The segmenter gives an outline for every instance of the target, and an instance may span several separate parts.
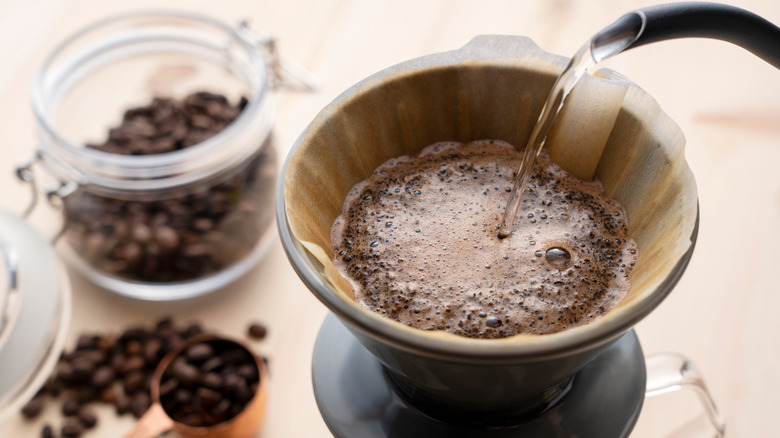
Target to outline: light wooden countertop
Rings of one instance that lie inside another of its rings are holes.
[[[685,275],[669,298],[636,328],[645,353],[676,351],[688,356],[699,367],[727,420],[728,437],[777,437],[773,416],[780,410],[780,257],[774,258],[780,237],[780,72],[740,49],[721,41],[679,40],[635,49],[606,63],[646,89],[683,129],[687,139],[686,155],[699,187],[701,222],[697,247]],[[21,212],[29,199],[28,189],[15,181],[12,167],[31,156],[35,147],[34,122],[28,99],[33,72],[60,39],[92,21],[109,14],[147,8],[185,9],[208,14],[231,24],[250,17],[256,27],[278,37],[280,51],[320,76],[324,86],[318,94],[278,93],[276,131],[283,156],[316,112],[351,84],[390,65],[422,55],[458,48],[478,34],[517,34],[532,37],[544,50],[570,56],[587,37],[627,11],[654,3],[647,1],[511,1],[322,0],[317,2],[256,0],[187,1],[11,0],[0,3],[0,139],[0,207]],[[311,387],[310,365],[313,343],[326,311],[297,278],[277,241],[266,259],[253,272],[221,292],[188,301],[161,304],[129,300],[94,287],[73,273],[74,307],[69,340],[84,330],[118,330],[129,324],[155,320],[159,315],[175,314],[180,321],[197,320],[228,335],[243,336],[248,322],[261,321],[269,326],[269,336],[256,347],[271,358],[270,410],[263,438],[330,436],[317,410]],[[633,437],[704,436],[690,432],[704,421],[694,394],[681,393],[648,400]],[[118,437],[134,423],[127,417],[117,420],[108,409],[100,411],[99,428],[85,436]],[[16,417],[0,425],[1,437],[39,436],[41,421],[30,423]],[[741,0],[732,2],[780,24],[780,3],[767,0]],[[56,220],[52,215],[36,214],[33,221],[45,230]],[[56,418],[53,406],[45,415]]]

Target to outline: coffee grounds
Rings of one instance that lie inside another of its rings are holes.
[[[567,175],[543,153],[537,160],[511,237],[498,240],[498,229],[522,154],[505,142],[487,141],[467,144],[441,143],[427,147],[418,156],[394,158],[378,167],[370,178],[354,186],[345,200],[343,213],[335,222],[330,233],[337,267],[352,285],[357,302],[368,309],[412,327],[428,330],[440,330],[471,338],[502,338],[522,333],[537,334],[555,333],[590,322],[605,314],[624,298],[629,288],[628,274],[637,258],[636,243],[627,236],[627,215],[619,204],[605,196],[599,182],[585,183]]]
[[[215,340],[194,345],[175,358],[166,370],[161,382],[160,399],[164,410],[175,421],[195,427],[209,427],[228,420],[241,413],[257,391],[259,384],[259,372],[255,360],[247,350],[231,342]]]
[[[150,282],[172,282],[192,280],[218,272],[249,254],[273,219],[271,204],[276,180],[276,158],[270,136],[256,154],[232,172],[197,187],[147,195],[141,200],[115,198],[94,193],[84,186],[63,199],[67,229],[66,237],[78,254],[94,267],[110,275],[135,281]],[[127,110],[120,125],[110,130],[107,140],[101,144],[88,144],[89,148],[120,155],[148,155],[175,152],[198,144],[216,135],[236,119],[247,104],[244,98],[236,105],[232,105],[224,96],[206,92],[197,92],[183,99],[155,98],[149,105]]]
[[[98,423],[98,418],[90,408],[95,403],[112,404],[118,416],[130,414],[139,419],[151,405],[151,381],[155,370],[164,356],[188,339],[205,332],[202,326],[197,323],[177,327],[171,318],[163,318],[157,322],[153,328],[141,327],[130,327],[120,334],[83,334],[79,336],[73,351],[63,353],[53,373],[34,397],[22,408],[21,413],[29,420],[39,417],[49,399],[63,398],[61,414],[66,420],[60,430],[60,435],[78,437]],[[223,378],[229,380],[231,375],[242,378],[253,392],[256,388],[257,379],[250,380],[251,374],[234,366],[220,368]],[[188,348],[185,353],[194,355],[196,360],[212,366],[215,358],[207,356],[215,351],[213,350],[198,353],[198,348]],[[180,385],[168,380],[167,385],[168,390],[190,389],[189,383]],[[54,436],[52,426],[47,424],[42,427],[41,436]],[[231,413],[240,402],[231,402],[227,412]],[[220,390],[218,386],[212,383],[211,389]],[[199,382],[195,377],[192,382]]]

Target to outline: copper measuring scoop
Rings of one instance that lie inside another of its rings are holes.
[[[204,334],[192,338],[184,342],[165,356],[156,369],[152,378],[151,393],[153,403],[134,428],[123,438],[154,438],[173,429],[183,438],[195,437],[204,438],[252,438],[257,436],[263,424],[267,403],[267,370],[264,360],[256,356],[245,346],[239,342],[219,336]],[[224,342],[244,350],[253,358],[258,370],[259,382],[257,390],[242,411],[232,418],[214,425],[201,427],[192,426],[173,420],[162,406],[160,399],[160,387],[163,376],[176,357],[180,356],[190,347],[197,344],[215,341]]]

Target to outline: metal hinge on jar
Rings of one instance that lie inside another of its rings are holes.
[[[16,175],[19,180],[30,185],[31,189],[31,199],[29,204],[22,214],[23,218],[27,219],[37,206],[39,197],[38,192],[38,185],[33,167],[42,160],[42,156],[40,152],[36,152],[33,158],[16,168]],[[78,183],[72,181],[67,182],[60,182],[55,188],[43,190],[46,197],[50,204],[56,208],[62,208],[62,199],[72,193],[79,187]],[[63,234],[67,226],[67,222],[64,218],[62,225],[57,232],[51,239],[51,243],[55,244]]]
[[[244,19],[235,30],[236,35],[244,41],[260,50],[264,53],[267,64],[268,74],[268,82],[271,89],[278,89],[282,88],[291,90],[313,92],[318,91],[320,87],[320,82],[319,78],[296,62],[279,54],[277,39],[268,35],[258,35],[249,28],[249,21]]]

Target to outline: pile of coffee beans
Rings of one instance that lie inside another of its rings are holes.
[[[254,155],[231,171],[191,187],[139,195],[131,199],[100,194],[83,186],[64,199],[67,240],[76,252],[94,267],[110,275],[134,281],[162,283],[194,280],[217,272],[244,258],[255,246],[263,233],[273,222],[272,203],[276,178],[276,159],[274,147],[270,136]],[[227,127],[241,112],[247,104],[246,98],[234,106],[222,95],[198,91],[181,100],[169,98],[155,98],[149,105],[125,111],[121,125],[109,131],[107,140],[101,144],[91,144],[87,147],[110,153],[126,155],[148,155],[174,152],[203,142]]]
[[[98,420],[91,407],[95,403],[112,404],[118,416],[130,414],[137,418],[141,417],[151,405],[151,383],[153,374],[163,357],[189,338],[204,333],[202,326],[197,323],[177,327],[170,318],[163,318],[152,327],[132,327],[119,334],[83,334],[79,336],[74,350],[63,354],[53,373],[35,396],[22,408],[22,414],[29,419],[37,417],[50,399],[62,398],[61,414],[66,418],[60,430],[61,437],[78,437],[97,424]],[[54,429],[49,425],[43,425],[41,437],[54,437]],[[237,373],[237,366],[219,369],[223,371]],[[243,377],[252,390],[252,382]]]
[[[257,391],[260,377],[255,359],[246,349],[230,341],[214,340],[192,345],[170,363],[163,376],[160,389],[160,400],[164,410],[174,420],[194,427],[211,426],[233,418],[244,409]]]

